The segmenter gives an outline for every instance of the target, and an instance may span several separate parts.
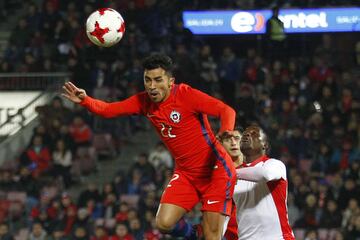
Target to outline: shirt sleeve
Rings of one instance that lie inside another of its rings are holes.
[[[110,118],[118,116],[126,115],[139,114],[141,113],[141,104],[140,95],[138,94],[133,96],[132,96],[122,101],[115,102],[109,103],[96,99],[86,96],[85,99],[79,104],[85,107],[91,112],[106,118]]]
[[[189,95],[185,99],[188,105],[192,107],[194,111],[212,116],[217,117],[220,121],[221,126],[219,132],[221,133],[225,131],[230,131],[234,129],[235,123],[236,114],[233,108],[230,107],[220,100],[210,96],[198,90],[189,87]]]
[[[261,164],[259,164],[255,166],[251,167],[247,167],[241,168],[236,170],[237,176],[238,180],[239,179],[256,182],[266,181],[266,182],[270,181],[279,180],[282,178],[286,181],[286,168],[284,164],[280,161],[278,160],[269,160]]]

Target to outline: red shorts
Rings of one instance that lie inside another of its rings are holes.
[[[224,236],[224,240],[237,240],[238,238],[238,228],[236,216],[236,206],[234,202],[233,204],[233,208],[231,214],[230,219],[226,227],[226,231]]]
[[[215,162],[214,168],[208,176],[194,177],[191,171],[184,171],[176,169],[172,177],[164,191],[160,202],[172,204],[179,206],[189,211],[200,201],[202,205],[201,211],[218,212],[227,215],[231,215],[232,205],[232,198],[236,179],[235,168],[229,156],[225,155],[225,157]]]

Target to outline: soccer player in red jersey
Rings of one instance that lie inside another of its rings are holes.
[[[241,152],[240,147],[241,134],[239,130],[235,130],[233,131],[224,133],[219,139],[222,144],[231,157],[236,168],[240,167],[243,163],[243,156]],[[225,231],[223,240],[237,240],[238,238],[238,227],[236,213],[237,213],[236,209],[236,205],[234,203],[233,208],[229,221],[225,223],[224,227]]]
[[[210,127],[207,117],[209,115],[219,118],[221,123],[219,134],[233,130],[235,122],[235,111],[223,102],[185,84],[174,84],[175,79],[172,74],[172,61],[167,55],[155,54],[146,58],[143,63],[144,71],[144,82],[145,90],[122,101],[107,103],[87,96],[85,91],[68,82],[64,86],[63,96],[74,102],[82,105],[92,112],[107,118],[125,115],[136,114],[142,114],[150,121],[175,159],[175,169],[172,177],[164,191],[161,199],[156,218],[156,224],[158,229],[175,237],[184,237],[189,240],[193,236],[193,228],[183,218],[184,214],[193,208],[198,202],[202,202],[204,235],[207,240],[217,240],[221,239],[225,217],[231,213],[233,192],[236,179],[235,168],[229,155],[216,138]]]

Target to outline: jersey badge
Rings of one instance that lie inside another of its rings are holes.
[[[181,117],[180,113],[174,110],[170,113],[170,119],[175,123],[179,123],[181,118]]]

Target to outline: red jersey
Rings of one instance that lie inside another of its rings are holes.
[[[209,160],[215,149],[222,148],[221,144],[216,141],[216,138],[211,129],[207,117],[209,115],[219,118],[221,122],[220,132],[228,130],[233,130],[235,122],[235,111],[221,101],[208,95],[185,84],[174,84],[169,96],[165,101],[158,103],[152,102],[145,91],[132,96],[122,101],[111,103],[107,103],[87,96],[81,103],[92,112],[100,115],[104,117],[112,117],[135,114],[141,114],[147,117],[155,128],[160,137],[174,157],[177,170],[178,169],[189,171],[195,175],[209,175],[213,169],[214,163]]]

